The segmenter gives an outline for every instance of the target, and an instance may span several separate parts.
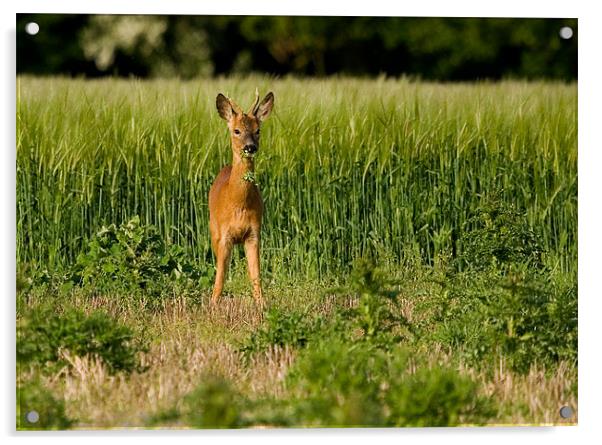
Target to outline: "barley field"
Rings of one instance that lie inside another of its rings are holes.
[[[215,428],[313,426],[421,426],[543,424],[575,424],[577,416],[577,84],[515,81],[464,83],[432,83],[401,78],[273,78],[261,76],[193,80],[84,79],[23,77],[17,78],[17,428],[172,427]],[[247,109],[256,89],[275,92],[274,112],[264,124],[255,169],[266,207],[262,232],[262,281],[269,309],[263,314],[253,305],[242,252],[234,256],[225,296],[216,308],[209,305],[214,263],[209,241],[207,195],[215,175],[232,158],[226,126],[215,110],[215,96],[221,91]],[[31,425],[23,417],[32,408],[40,412],[40,422]],[[557,412],[565,404],[575,410],[572,418],[562,419]]]

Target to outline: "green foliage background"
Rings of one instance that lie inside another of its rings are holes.
[[[405,74],[428,79],[451,80],[517,78],[577,79],[577,19],[472,18],[334,17],[231,16],[106,16],[39,14],[19,14],[17,21],[17,73],[86,75],[91,76],[106,75],[192,78],[199,76],[256,72],[277,74],[326,75],[337,73],[358,75]],[[41,31],[37,36],[28,36],[23,29],[30,20],[39,23]],[[559,32],[562,26],[571,26],[574,34],[570,40],[560,39]]]

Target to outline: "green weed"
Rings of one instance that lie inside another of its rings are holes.
[[[361,332],[360,339],[384,346],[390,345],[400,342],[412,332],[412,326],[398,309],[398,282],[387,277],[381,269],[377,268],[373,260],[363,259],[357,261],[350,275],[348,288],[337,289],[340,295],[351,295],[357,298],[357,306],[343,312],[341,317],[349,323],[347,331],[352,332],[357,330]]]
[[[92,286],[100,292],[120,291],[124,292],[141,291],[146,295],[159,295],[171,286],[177,286],[179,290],[187,288],[209,287],[213,268],[202,268],[195,264],[180,246],[166,244],[153,226],[142,226],[138,217],[134,218],[118,227],[113,224],[107,227],[102,227],[88,243],[86,251],[77,256],[76,264],[70,270],[71,281],[82,286]]]
[[[62,430],[70,428],[76,421],[68,417],[65,412],[65,407],[63,402],[55,397],[37,381],[28,381],[17,386],[17,415],[16,422],[17,430]],[[36,411],[38,418],[32,418],[28,420],[27,414]]]
[[[513,205],[497,200],[486,200],[481,207],[477,208],[474,215],[464,225],[461,238],[463,249],[458,261],[463,269],[482,270],[490,268],[504,270],[517,264],[523,265],[529,268],[541,271],[545,268],[543,255],[546,253],[540,239],[529,225],[526,214],[519,212]]]
[[[577,294],[575,286],[563,281],[551,282],[537,274],[519,271],[507,275],[490,271],[457,275],[443,290],[439,297],[430,301],[428,305],[438,305],[437,313],[428,323],[434,331],[433,339],[448,347],[473,366],[492,366],[501,359],[513,370],[526,374],[533,365],[554,365],[561,361],[575,362],[577,358]]]
[[[54,369],[68,364],[61,356],[61,351],[65,350],[77,356],[90,356],[100,358],[113,372],[122,371],[130,372],[134,370],[141,370],[137,356],[138,352],[142,351],[143,347],[135,338],[130,328],[116,321],[106,313],[99,311],[86,314],[76,309],[68,309],[59,314],[50,308],[32,308],[28,313],[24,313],[17,326],[17,359],[19,363],[35,363],[43,366],[54,365],[47,369]]]
[[[265,316],[265,320],[264,325],[250,335],[240,347],[239,350],[247,360],[254,353],[264,351],[274,346],[280,346],[305,347],[308,342],[321,328],[321,320],[317,318],[312,319],[308,314],[301,312],[285,312],[276,308],[271,308]]]
[[[241,413],[240,414],[242,404],[240,395],[234,391],[229,382],[220,378],[214,377],[207,377],[205,381],[184,398],[184,412],[183,417],[187,425],[198,428],[233,428],[242,426]]]
[[[350,344],[333,341],[326,341],[316,344],[301,355],[287,378],[289,383],[298,397],[296,415],[300,425],[325,426],[452,426],[461,422],[481,423],[492,414],[492,405],[488,400],[478,395],[477,385],[468,378],[450,368],[422,366],[414,373],[409,372],[409,350],[396,348],[389,352],[376,350],[367,343]]]

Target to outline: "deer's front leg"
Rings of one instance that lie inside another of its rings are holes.
[[[217,258],[217,268],[215,281],[211,301],[212,304],[218,303],[217,302],[222,293],[224,281],[226,277],[230,261],[232,249],[232,243],[226,240],[221,240],[216,243],[217,248],[215,253]]]
[[[246,239],[244,243],[244,247],[248,265],[248,273],[253,286],[253,295],[256,303],[259,307],[263,307],[264,303],[260,278],[260,239],[259,234],[253,234]]]

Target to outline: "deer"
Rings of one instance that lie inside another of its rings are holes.
[[[270,91],[260,103],[258,90],[256,89],[254,103],[246,113],[231,99],[220,93],[216,99],[216,105],[219,116],[226,121],[229,130],[232,153],[232,164],[225,167],[218,174],[209,191],[209,224],[212,249],[216,258],[216,274],[211,300],[212,305],[217,304],[221,296],[231,257],[233,246],[237,244],[243,244],[248,267],[248,273],[253,289],[253,297],[258,307],[264,308],[264,301],[260,278],[260,246],[261,226],[264,209],[262,197],[254,176],[255,157],[259,150],[260,126],[270,115],[274,102],[274,95]]]

